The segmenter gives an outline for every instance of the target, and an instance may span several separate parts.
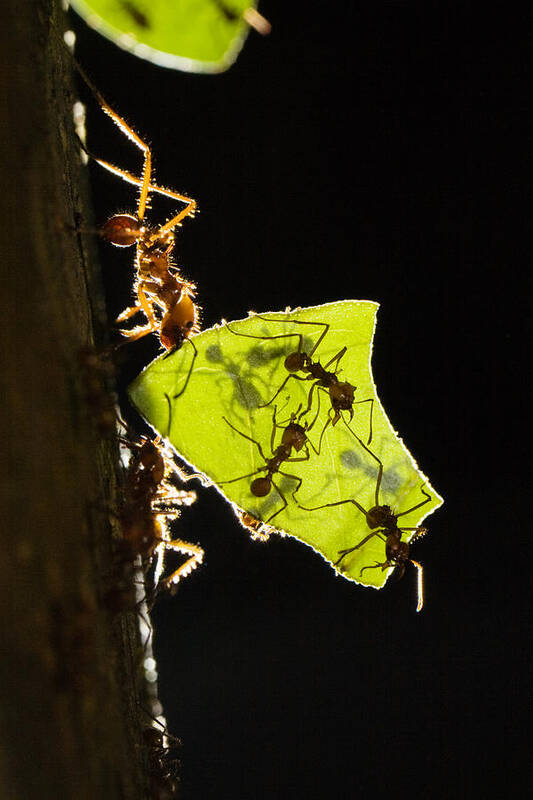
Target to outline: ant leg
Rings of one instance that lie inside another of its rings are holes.
[[[337,501],[330,503],[324,504],[317,507],[306,507],[297,501],[297,505],[304,510],[311,511],[319,510],[324,508],[337,506],[342,505],[347,503],[351,503],[355,505],[361,513],[363,513],[366,518],[367,512],[356,500],[352,499],[347,499],[345,500]],[[372,535],[376,535],[374,532]]]
[[[271,440],[270,443],[271,453],[274,454],[274,444],[276,429],[278,427],[284,427],[282,426],[278,426],[276,422],[276,420],[277,406],[274,406],[274,411],[272,419],[273,426],[272,424]]]
[[[197,348],[194,343],[191,339],[186,339],[193,348],[194,352],[192,360],[189,369],[186,380],[181,390],[175,395],[173,397],[174,400],[181,396],[185,391],[192,373],[194,363],[198,354]]]
[[[337,365],[334,371],[335,375],[338,370],[338,366],[340,361],[347,351],[347,347],[345,346],[323,367],[326,369],[336,362]]]
[[[226,423],[230,427],[237,433],[243,437],[247,439],[253,443],[257,446],[260,454],[263,459],[265,463],[269,460],[265,456],[261,447],[260,443],[247,435],[243,433],[236,428],[228,421],[226,417],[222,417]],[[254,474],[264,468],[261,468],[255,472],[250,474]],[[248,476],[242,476],[245,477],[250,477]]]
[[[370,403],[369,422],[369,437],[367,442],[368,446],[371,443],[373,434],[373,416],[374,398],[369,398],[365,400],[355,401],[354,405],[366,403]]]
[[[296,380],[303,381],[307,381],[309,378],[298,376],[292,373],[289,373],[282,383],[281,385],[273,397],[266,403],[257,406],[257,408],[263,408],[271,404],[280,393],[286,384],[287,384],[288,380],[292,378]]]
[[[275,488],[282,500],[284,505],[265,520],[265,524],[269,524],[271,521],[273,519],[287,507],[288,503],[283,493],[276,483],[271,478],[271,483]],[[287,473],[278,473],[284,475]],[[294,475],[289,477],[295,477]]]
[[[176,216],[180,219],[174,217],[161,228],[157,229],[157,235],[175,226],[180,222],[182,218],[188,215],[193,216],[197,208],[197,204],[195,200],[165,187],[162,187],[154,183],[150,183],[148,187],[148,193],[153,192],[158,193],[168,198],[178,200],[186,204],[186,208]],[[110,163],[98,158],[83,147],[86,153],[98,164],[116,176],[133,185],[142,187],[143,183],[143,179],[136,176],[129,172]]]
[[[85,82],[94,95],[103,110],[126,137],[130,139],[143,153],[144,160],[141,180],[139,184],[141,188],[140,192],[137,213],[138,220],[143,220],[145,212],[151,177],[151,151],[149,147],[135,132],[118,113],[112,109],[101,94],[92,83],[82,68],[75,59],[72,59],[78,71]]]
[[[180,579],[189,575],[198,565],[202,563],[205,553],[203,549],[198,545],[191,544],[180,539],[165,541],[164,545],[166,549],[171,549],[190,556],[185,562],[168,577],[163,581],[167,587],[177,584]]]
[[[376,535],[384,541],[382,534],[378,530],[367,535],[363,540],[353,547],[343,550],[338,551],[343,555],[335,562],[334,561],[335,566],[339,564],[344,557],[355,550],[361,547],[368,541]]]
[[[308,399],[307,406],[304,412],[301,413],[299,417],[300,418],[306,415],[310,411],[312,406],[312,402],[313,392],[315,388],[321,388],[318,385],[318,381],[315,380],[312,384],[308,394]],[[307,378],[298,378],[301,380],[310,380]],[[316,420],[316,418],[314,419],[313,424]],[[292,377],[298,377],[297,375]],[[281,386],[280,389],[281,391]]]
[[[293,324],[322,326],[324,329],[311,351],[307,354],[309,359],[312,359],[312,357],[329,330],[330,326],[326,323],[307,321],[294,320],[288,319],[288,320],[268,318],[258,314],[254,315],[266,321],[275,322],[288,322]],[[302,342],[302,335],[298,335],[300,340],[298,350],[298,352],[301,352]],[[287,334],[290,335],[296,335],[298,334]],[[279,337],[271,337],[275,339]]]
[[[231,329],[228,322],[225,326],[229,332],[235,335],[250,338],[265,340],[281,339],[283,338],[298,337],[299,341],[297,353],[301,352],[302,342],[303,344],[303,338],[301,334],[292,333],[268,336],[262,336],[245,333],[238,332]],[[253,315],[266,321],[279,321],[277,320],[268,320],[267,318],[261,317],[258,315]]]
[[[379,506],[379,500],[380,488],[382,480],[384,467],[383,466],[383,462],[368,448],[350,427],[343,417],[342,418],[343,422],[350,432],[359,443],[364,450],[378,463],[378,476],[376,481],[375,496],[375,506]]]
[[[432,498],[430,494],[424,490],[423,485],[421,486],[421,492],[426,498],[425,500],[406,510],[396,515],[397,518],[404,515],[408,514],[417,509],[421,507],[431,500]]]
[[[158,325],[157,321],[156,321],[151,301],[147,297],[140,283],[137,286],[137,296],[139,301],[139,305],[126,309],[116,318],[116,322],[120,322],[125,320],[138,313],[144,312],[148,320],[148,331],[154,330]],[[126,335],[130,332],[126,331],[123,335]],[[135,330],[140,330],[140,327]]]
[[[373,565],[368,565],[362,568],[360,572],[360,576],[362,575],[363,571],[367,569],[371,569],[381,567],[382,571],[383,571],[387,568],[394,566],[387,561],[382,563],[377,562]]]

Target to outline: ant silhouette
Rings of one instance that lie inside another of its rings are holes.
[[[283,363],[289,373],[271,399],[257,408],[269,406],[280,393],[291,378],[300,381],[312,381],[305,410],[300,414],[300,418],[308,414],[312,407],[314,390],[328,392],[331,407],[320,437],[319,448],[324,434],[329,425],[335,426],[341,417],[341,411],[348,411],[351,422],[354,413],[353,406],[364,403],[370,403],[368,444],[372,441],[373,398],[358,401],[354,401],[355,386],[347,382],[340,381],[337,375],[340,362],[347,350],[346,345],[324,366],[318,361],[313,361],[313,356],[328,332],[330,327],[328,323],[294,320],[289,322],[299,325],[311,325],[323,327],[323,331],[309,352],[303,350],[303,334],[290,333],[268,336],[260,336],[233,331],[226,322],[227,329],[235,335],[264,340],[281,339],[297,337],[298,343],[297,350],[287,355]],[[260,315],[253,315],[268,322],[285,322],[286,320],[264,317]],[[305,377],[294,374],[297,372],[305,372]],[[335,364],[334,372],[327,370]],[[312,425],[317,420],[318,410]]]
[[[318,456],[319,452],[308,438],[307,433],[310,428],[299,424],[295,422],[299,409],[290,415],[287,425],[276,422],[277,409],[275,405],[272,421],[272,430],[270,444],[272,455],[270,459],[266,457],[259,442],[236,428],[226,417],[222,417],[228,426],[241,436],[255,444],[259,451],[261,458],[265,461],[265,465],[252,472],[230,480],[218,481],[220,485],[232,483],[253,476],[262,471],[266,471],[267,475],[254,479],[249,487],[255,497],[264,497],[269,494],[273,486],[283,501],[284,505],[265,520],[266,525],[286,508],[288,503],[283,493],[272,477],[275,473],[296,480],[298,484],[292,495],[298,491],[302,483],[302,478],[282,471],[280,467],[285,462],[289,463],[307,461],[310,457],[308,447],[309,443]],[[279,427],[283,430],[281,443],[274,449],[275,434]],[[293,449],[298,452],[304,449],[306,453],[305,457],[290,457]],[[254,524],[252,520],[252,529]]]
[[[143,437],[141,444],[120,439],[133,452],[132,461],[126,475],[124,490],[124,500],[118,514],[124,538],[124,559],[132,561],[139,555],[147,570],[155,557],[154,582],[158,587],[164,567],[164,558],[167,550],[174,550],[190,557],[161,582],[167,588],[173,588],[181,578],[185,577],[203,561],[204,551],[200,546],[189,543],[181,539],[170,539],[169,522],[180,517],[179,507],[192,504],[196,498],[196,493],[177,489],[169,480],[171,474],[176,472],[183,481],[187,479],[172,461],[158,437],[154,440]]]
[[[196,348],[190,337],[200,331],[199,308],[195,302],[196,286],[182,277],[178,269],[172,262],[172,255],[175,245],[175,230],[186,216],[193,216],[197,210],[196,201],[173,190],[161,187],[152,182],[152,155],[150,147],[144,142],[117,112],[113,110],[92,83],[80,65],[73,59],[75,66],[102,109],[114,123],[143,153],[143,170],[140,178],[127,171],[93,155],[80,139],[80,144],[86,154],[102,167],[123,180],[138,187],[140,191],[135,215],[125,213],[112,215],[99,229],[100,237],[118,247],[136,246],[134,292],[137,299],[136,304],[125,309],[117,318],[116,322],[125,322],[140,313],[146,317],[147,323],[128,329],[121,328],[120,333],[129,341],[135,341],[151,333],[158,335],[161,345],[167,350],[179,349],[187,339],[194,348],[193,363],[197,353]],[[145,219],[151,191],[186,204],[184,208],[160,226],[150,226]]]
[[[156,800],[169,800],[177,796],[179,781],[180,760],[175,753],[182,745],[181,740],[170,734],[165,726],[155,718],[151,718],[159,725],[160,729],[152,725],[147,727],[143,731],[143,739],[148,757],[148,766],[150,781],[151,796]]]
[[[295,498],[296,505],[307,511],[314,511],[325,508],[351,503],[365,516],[366,522],[371,532],[355,546],[339,551],[340,556],[334,565],[339,566],[347,555],[359,549],[367,542],[374,537],[378,537],[385,542],[385,561],[366,566],[361,569],[360,575],[367,569],[381,568],[383,570],[393,567],[400,571],[396,579],[401,579],[405,572],[406,565],[409,561],[417,570],[417,583],[418,595],[417,612],[423,608],[423,568],[421,564],[410,557],[410,543],[420,538],[427,533],[427,529],[420,526],[410,527],[398,526],[398,519],[414,511],[423,506],[433,498],[421,485],[420,491],[425,496],[424,500],[407,509],[400,512],[394,512],[388,504],[380,504],[380,491],[383,475],[383,462],[367,447],[358,438],[359,442],[364,448],[378,463],[378,476],[376,482],[374,497],[374,506],[367,510],[356,500],[352,498],[325,504],[315,507],[307,507],[303,505]],[[410,542],[402,541],[402,534],[414,531]]]

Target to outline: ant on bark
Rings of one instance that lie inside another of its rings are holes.
[[[164,725],[157,719],[153,718],[161,728],[159,729],[153,726],[146,727],[143,732],[143,740],[147,751],[151,793],[154,800],[169,800],[175,797],[178,789],[180,760],[174,753],[181,747],[181,740],[170,734]]]
[[[302,483],[302,478],[282,471],[280,467],[285,462],[290,463],[306,461],[310,458],[308,443],[318,455],[319,452],[308,438],[307,433],[310,429],[295,422],[299,409],[291,414],[287,426],[276,422],[277,407],[275,405],[272,421],[272,430],[270,444],[272,455],[270,459],[266,457],[259,442],[233,426],[226,417],[222,417],[227,425],[244,438],[255,444],[259,451],[261,458],[265,461],[265,465],[252,472],[230,480],[217,482],[221,485],[231,483],[253,476],[265,470],[267,474],[263,477],[259,477],[252,481],[250,488],[253,495],[257,497],[264,497],[269,494],[273,485],[283,501],[284,505],[265,520],[266,525],[286,508],[288,503],[282,491],[274,481],[273,474],[277,474],[296,480],[298,484],[292,495],[298,491]],[[274,449],[274,442],[277,427],[283,430],[281,443]],[[305,457],[290,457],[293,449],[298,452],[304,449],[306,453]],[[252,529],[254,525],[252,516]]]
[[[162,345],[166,350],[179,349],[187,339],[194,348],[193,363],[198,352],[190,337],[199,331],[199,308],[194,301],[196,286],[183,278],[172,261],[172,255],[175,245],[175,230],[186,216],[193,216],[197,210],[196,201],[173,190],[161,187],[152,182],[152,155],[150,147],[143,141],[118,113],[113,110],[94,86],[78,63],[73,59],[75,66],[102,109],[122,132],[142,151],[144,160],[141,178],[93,155],[80,140],[80,145],[89,157],[113,174],[125,181],[139,187],[139,198],[135,215],[123,213],[113,215],[99,230],[101,237],[118,247],[136,246],[134,291],[137,301],[135,305],[125,309],[117,318],[116,322],[125,322],[140,313],[145,315],[148,323],[128,329],[121,328],[120,333],[131,342],[153,332],[157,334]],[[162,225],[152,226],[148,224],[145,217],[151,191],[186,204],[184,208]]]
[[[139,555],[147,569],[155,557],[154,582],[158,587],[164,567],[164,558],[166,550],[174,550],[190,557],[163,581],[164,587],[171,588],[183,577],[185,577],[203,561],[204,552],[201,547],[178,539],[171,539],[168,523],[180,515],[179,507],[192,504],[196,498],[196,493],[177,489],[169,480],[171,473],[177,473],[182,480],[186,479],[171,460],[158,437],[155,441],[145,437],[140,444],[121,439],[134,454],[126,475],[123,503],[118,515],[124,538],[124,560],[132,561]]]
[[[354,401],[355,386],[347,382],[340,381],[337,374],[339,370],[339,364],[348,349],[345,345],[324,367],[319,361],[313,361],[314,354],[328,332],[330,327],[328,323],[294,320],[287,320],[297,325],[311,325],[323,327],[323,331],[309,352],[303,350],[303,334],[289,333],[270,336],[260,336],[234,331],[226,324],[229,331],[235,335],[266,340],[298,337],[298,343],[297,350],[287,355],[283,363],[289,373],[271,399],[258,407],[261,408],[270,405],[280,393],[291,378],[300,381],[312,381],[305,410],[300,414],[299,419],[308,414],[312,407],[314,390],[327,392],[330,400],[333,417],[330,412],[320,437],[319,449],[324,433],[329,425],[335,426],[341,417],[341,411],[348,411],[352,421],[354,412],[353,406],[362,403],[370,403],[369,445],[372,439],[373,397],[360,401]],[[255,316],[268,322],[285,322],[286,320],[271,318],[255,315]],[[296,372],[305,372],[305,377],[297,376]],[[334,371],[327,371],[332,365],[336,365]],[[318,416],[318,411],[310,428]]]
[[[376,536],[385,541],[385,561],[366,566],[361,569],[360,575],[367,569],[381,568],[383,570],[393,567],[399,569],[398,580],[405,574],[406,563],[410,562],[417,570],[418,601],[416,610],[420,611],[423,606],[423,568],[420,563],[409,557],[410,543],[426,534],[427,529],[421,526],[410,527],[398,526],[398,519],[420,508],[432,499],[431,495],[426,491],[422,484],[420,491],[425,496],[424,500],[401,512],[394,512],[390,506],[385,504],[380,504],[380,491],[383,475],[383,462],[359,440],[358,441],[378,463],[378,473],[374,496],[374,506],[367,510],[355,499],[348,499],[321,505],[317,507],[305,507],[295,499],[298,506],[306,511],[314,511],[325,508],[351,503],[365,516],[366,522],[371,532],[355,546],[339,551],[340,556],[334,566],[339,565],[347,555],[359,549],[367,542]],[[401,541],[402,533],[414,531],[411,542]]]

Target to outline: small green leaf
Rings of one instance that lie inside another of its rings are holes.
[[[250,28],[244,18],[258,19],[260,30],[262,17],[256,12],[257,0],[71,0],[71,4],[89,25],[121,47],[140,57],[162,66],[190,72],[220,72],[225,70],[235,61]]]
[[[272,457],[271,440],[275,404],[278,424],[287,421],[300,404],[306,409],[312,381],[290,379],[272,404],[259,408],[273,397],[289,373],[283,364],[286,356],[298,348],[298,334],[303,335],[303,351],[309,352],[328,324],[329,329],[312,357],[324,366],[345,347],[346,351],[339,363],[339,379],[356,386],[355,402],[374,399],[372,441],[368,450],[360,443],[368,442],[370,402],[354,403],[353,435],[346,425],[350,414],[345,410],[336,425],[326,427],[319,456],[311,448],[309,461],[283,463],[280,470],[303,479],[295,497],[302,506],[313,507],[354,498],[367,510],[374,506],[378,467],[373,452],[385,465],[379,500],[401,513],[424,500],[421,487],[431,495],[431,501],[401,518],[400,526],[414,527],[443,503],[390,425],[378,398],[369,365],[377,304],[367,301],[343,301],[289,312],[271,312],[230,323],[231,332],[225,325],[215,326],[193,338],[198,354],[193,363],[194,349],[188,342],[178,351],[158,358],[130,385],[129,396],[136,407],[194,469],[207,475],[233,504],[265,522],[284,505],[275,488],[263,499],[250,493],[251,477],[229,483],[221,483],[248,474],[265,465],[256,445],[232,429],[224,420],[224,416],[237,430],[260,443],[266,458]],[[299,507],[291,497],[297,486],[296,479],[274,474],[274,479],[289,503],[271,522],[276,528],[310,545],[334,566],[341,551],[360,543],[370,532],[364,515],[350,502],[309,512]],[[381,587],[392,570],[368,569],[360,576],[361,569],[385,561],[385,544],[376,536],[344,558],[338,570],[343,576],[363,584]],[[302,419],[311,422],[317,411],[317,395],[321,398],[320,413],[308,436],[316,447],[331,408],[327,392],[314,391],[311,411]],[[279,446],[283,431],[277,428],[273,448]],[[266,338],[249,338],[236,333]]]

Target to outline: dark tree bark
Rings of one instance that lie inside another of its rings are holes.
[[[0,143],[3,165],[0,236],[3,311],[1,325],[2,370],[0,380],[4,424],[0,606],[2,612],[0,674],[0,796],[20,800],[27,798],[137,798],[146,796],[142,767],[144,757],[138,720],[142,653],[132,613],[111,620],[101,602],[109,569],[111,533],[108,512],[116,487],[117,441],[101,442],[84,404],[78,352],[86,342],[101,342],[105,326],[101,288],[91,244],[93,237],[79,233],[79,219],[90,225],[84,172],[73,130],[72,64],[61,38],[65,24],[58,0],[3,1],[0,40],[1,66]]]

